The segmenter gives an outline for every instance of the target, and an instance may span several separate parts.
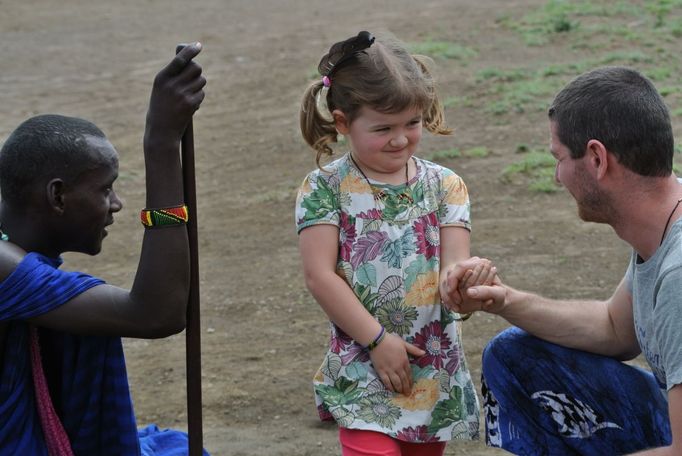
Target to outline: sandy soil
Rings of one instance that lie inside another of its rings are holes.
[[[326,317],[306,291],[301,276],[293,218],[294,193],[303,176],[315,166],[312,152],[305,148],[297,129],[298,101],[321,55],[331,43],[362,30],[389,30],[408,43],[435,37],[477,49],[478,55],[466,65],[454,60],[437,62],[443,96],[486,96],[476,84],[475,71],[488,67],[510,68],[521,61],[560,62],[562,56],[551,47],[531,48],[522,45],[520,38],[495,22],[502,15],[517,16],[540,0],[313,1],[144,0],[92,1],[0,0],[0,37],[4,43],[0,65],[0,138],[4,138],[23,118],[39,113],[54,112],[91,119],[106,132],[122,156],[118,190],[126,202],[98,258],[67,255],[67,269],[83,269],[124,287],[132,283],[142,232],[136,216],[143,205],[142,131],[147,100],[154,74],[173,54],[176,43],[200,39],[206,48],[199,59],[209,80],[206,101],[195,119],[200,235],[205,446],[215,455],[337,455],[336,428],[317,421],[310,380],[325,350],[327,329]],[[450,138],[425,138],[422,148],[425,152],[454,147],[486,146],[492,153],[484,158],[454,158],[443,162],[464,177],[471,192],[474,229],[472,236],[472,253],[495,259],[506,282],[551,296],[607,297],[622,275],[628,249],[606,227],[582,224],[576,217],[573,202],[564,191],[551,195],[530,193],[523,187],[501,182],[501,169],[513,161],[516,143],[544,145],[549,137],[544,113],[529,113],[496,123],[479,110],[465,108],[449,109],[446,116],[457,132]],[[139,423],[157,422],[161,427],[186,428],[184,334],[163,341],[125,340],[130,379]],[[475,315],[464,327],[465,348],[475,379],[480,376],[480,353],[486,342],[507,323],[490,315]],[[483,442],[450,445],[447,455],[494,455],[502,452],[486,448]]]

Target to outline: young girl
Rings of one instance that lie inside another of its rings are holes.
[[[395,40],[376,41],[369,32],[360,32],[357,36],[333,45],[318,66],[322,79],[312,84],[304,94],[300,120],[303,137],[317,152],[318,169],[308,174],[299,191],[296,208],[296,220],[307,287],[331,320],[331,345],[313,382],[320,418],[338,421],[343,455],[442,455],[447,440],[479,438],[479,404],[461,346],[460,328],[455,321],[465,319],[441,306],[438,278],[457,262],[469,257],[469,203],[467,190],[461,178],[448,169],[414,156],[424,128],[435,134],[449,134],[432,78],[422,57],[412,56]],[[346,137],[350,152],[321,168],[320,157],[333,154],[329,143],[336,142],[338,133]],[[471,284],[487,281],[491,270],[476,266]]]

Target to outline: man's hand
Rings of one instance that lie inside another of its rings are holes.
[[[502,283],[497,275],[497,270],[489,260],[476,257],[472,257],[453,266],[448,269],[441,280],[440,286],[441,300],[446,307],[459,313],[467,313],[480,310],[496,313],[503,307],[506,290]]]
[[[203,89],[207,81],[202,75],[202,67],[192,60],[200,53],[202,47],[200,43],[194,43],[184,47],[173,59],[169,64],[156,75],[150,99],[145,136],[145,140],[158,139],[167,140],[172,143],[179,142],[184,131],[189,121],[201,104],[205,95]]]
[[[492,271],[493,266],[489,260],[476,257],[472,257],[468,259],[457,263],[447,268],[441,275],[439,286],[439,290],[443,304],[449,309],[454,310],[454,305],[461,305],[463,299],[461,293],[463,284],[467,275],[466,282],[469,286],[476,285],[475,280],[479,277],[483,276],[484,280],[487,277],[484,272],[496,274],[496,270]],[[476,275],[472,272],[476,269]]]
[[[497,314],[501,312],[505,305],[507,289],[496,274],[491,284],[487,284],[471,286],[460,287],[459,291],[462,298],[462,302],[459,306],[461,310],[455,310],[461,313],[471,312],[477,310],[481,310],[490,313]]]

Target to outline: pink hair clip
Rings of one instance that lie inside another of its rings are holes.
[[[327,76],[326,75],[322,77],[322,80],[323,86],[329,88],[331,85],[331,79]]]

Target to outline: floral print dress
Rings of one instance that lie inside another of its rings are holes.
[[[335,419],[341,427],[382,432],[400,440],[411,442],[430,442],[479,438],[479,404],[462,349],[460,327],[455,320],[458,315],[442,307],[438,289],[440,261],[440,226],[457,226],[470,229],[468,192],[463,182],[452,170],[416,157],[417,175],[406,184],[396,186],[367,181],[347,155],[309,174],[299,190],[296,206],[297,232],[319,223],[339,226],[339,250],[336,273],[346,281],[360,301],[385,329],[426,351],[424,356],[410,359],[414,385],[410,395],[392,393],[386,389],[372,366],[367,350],[332,323],[329,349],[314,379],[315,396],[321,420]]]

